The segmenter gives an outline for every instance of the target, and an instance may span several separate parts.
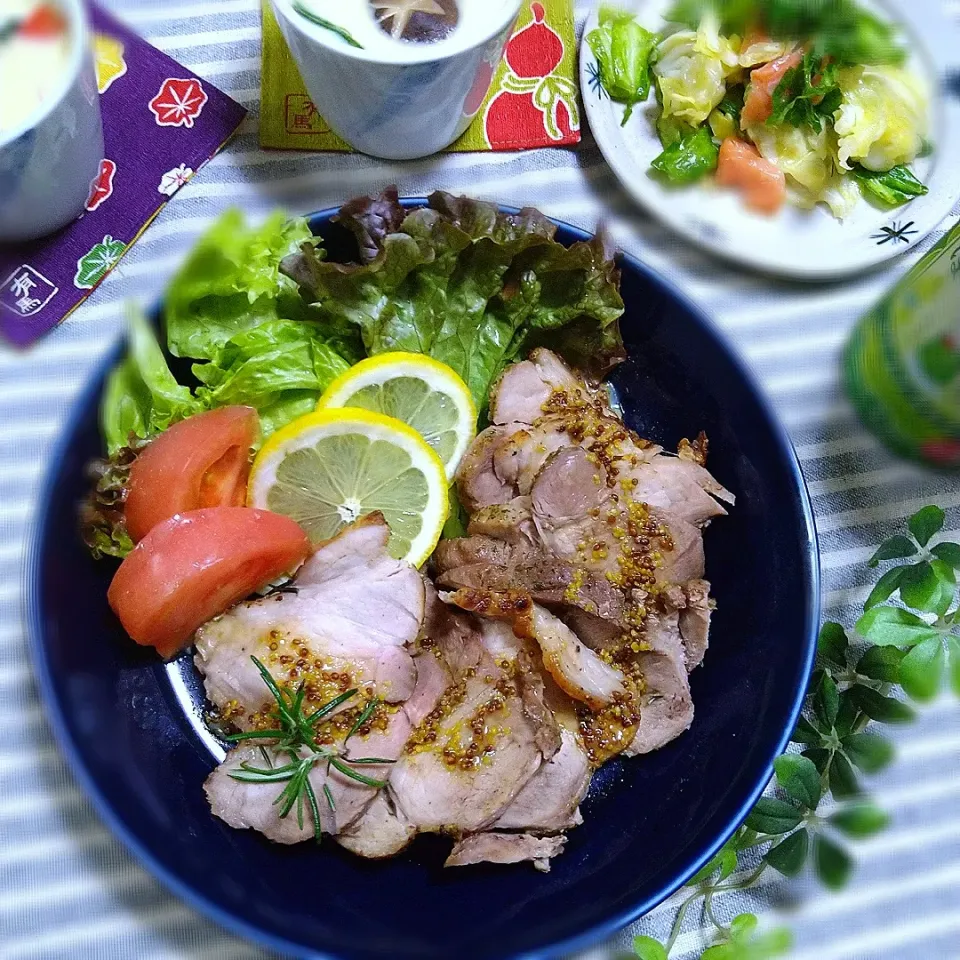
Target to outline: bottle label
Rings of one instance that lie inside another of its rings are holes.
[[[864,317],[854,332],[844,361],[848,392],[864,420],[891,446],[899,452],[942,466],[960,466],[960,223],[921,260],[879,305]]]

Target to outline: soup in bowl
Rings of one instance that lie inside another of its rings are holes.
[[[25,242],[51,234],[80,216],[104,153],[101,114],[84,0],[0,0],[0,243]]]
[[[430,155],[448,146],[465,131],[482,103],[524,0],[328,0],[271,0],[279,25],[313,103],[334,132],[358,151],[389,159],[410,159]]]
[[[71,49],[69,20],[58,6],[45,0],[5,0],[0,13],[0,136],[24,124],[59,88],[69,67]]]
[[[428,56],[436,56],[470,45],[471,38],[494,32],[515,5],[508,0],[381,0],[297,0],[293,9],[313,24],[329,31],[332,40],[391,60],[422,60],[425,55],[422,44],[436,44]]]

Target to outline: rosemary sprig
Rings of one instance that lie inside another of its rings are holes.
[[[304,822],[304,801],[309,807],[313,818],[315,839],[319,842],[322,835],[318,798],[309,778],[314,766],[322,761],[348,778],[374,789],[382,789],[387,781],[372,778],[352,768],[357,765],[388,764],[396,761],[379,757],[345,758],[340,750],[315,744],[317,723],[357,694],[357,689],[351,689],[330,700],[308,716],[303,712],[306,694],[305,684],[301,682],[293,694],[281,688],[260,660],[254,656],[252,660],[275,701],[274,712],[277,718],[277,727],[265,730],[249,731],[229,735],[225,738],[232,743],[254,740],[271,742],[279,751],[287,754],[290,762],[277,766],[261,744],[260,751],[265,763],[265,767],[257,767],[245,761],[230,776],[239,782],[260,784],[281,783],[286,785],[273,803],[279,807],[278,816],[284,820],[296,807],[297,823],[302,830]],[[379,706],[379,699],[373,699],[365,705],[344,740],[344,744],[366,724]],[[330,810],[335,813],[336,807],[329,785],[324,783],[323,793]]]
[[[306,19],[319,26],[330,31],[339,36],[350,45],[358,49],[363,49],[363,45],[358,42],[349,31],[320,16],[304,6],[302,3],[296,2],[293,4],[294,10]]]
[[[345,743],[358,732],[371,717],[376,710],[380,702],[376,699],[372,699],[365,707],[352,726],[345,739]]]

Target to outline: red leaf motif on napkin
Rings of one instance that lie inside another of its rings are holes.
[[[155,117],[157,125],[192,128],[208,99],[201,83],[198,79],[184,79],[168,78],[162,85],[160,91],[149,103],[149,108]]]
[[[114,178],[117,168],[115,162],[109,159],[103,159],[100,164],[98,175],[91,181],[89,197],[85,208],[89,213],[96,210],[112,195],[114,188]]]

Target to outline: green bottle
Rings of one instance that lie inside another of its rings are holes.
[[[864,422],[895,452],[941,468],[960,469],[960,223],[929,252],[877,306],[861,319],[848,345],[844,357],[844,374],[848,394]]]

